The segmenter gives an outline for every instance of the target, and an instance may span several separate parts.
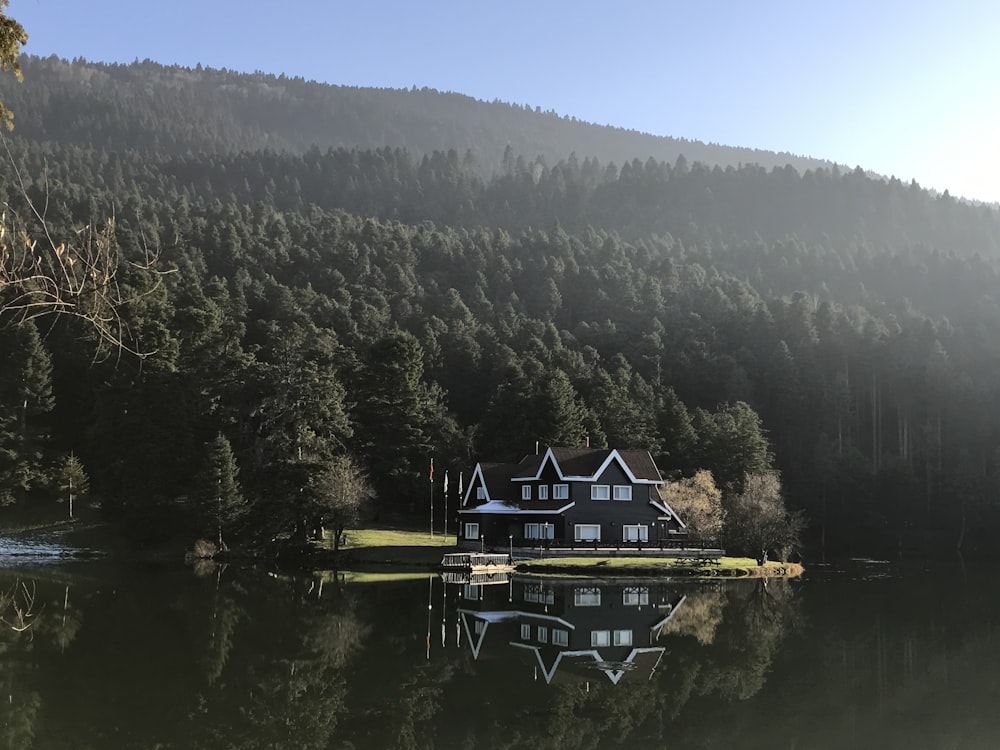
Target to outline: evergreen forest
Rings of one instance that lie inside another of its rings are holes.
[[[661,138],[591,125],[526,107],[430,91],[355,90],[278,77],[138,64],[118,66],[24,58],[24,83],[0,80],[0,100],[16,115],[0,180],[0,199],[33,237],[43,224],[29,214],[33,203],[55,243],[113,219],[123,305],[120,348],[66,314],[0,323],[0,503],[23,506],[56,502],[75,475],[89,479],[89,499],[141,540],[183,530],[212,536],[224,524],[249,541],[297,530],[324,505],[323,467],[347,454],[366,470],[377,493],[373,517],[426,519],[429,458],[434,457],[440,519],[445,468],[455,509],[459,471],[467,478],[476,460],[518,459],[539,444],[649,449],[665,475],[678,479],[708,468],[725,494],[739,493],[746,475],[777,469],[789,507],[805,512],[808,546],[841,554],[989,554],[1000,525],[1000,217],[996,209],[829,162]]]

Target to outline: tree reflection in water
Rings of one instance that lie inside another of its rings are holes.
[[[12,581],[0,581],[0,747],[12,750],[26,750],[34,745],[35,728],[41,706],[41,696],[32,686],[32,676],[27,657],[33,647],[36,628],[43,621],[38,618],[41,607],[35,582],[16,579]]]
[[[0,747],[21,750],[38,747],[246,749],[355,747],[360,748],[595,748],[608,743],[670,736],[670,724],[690,700],[712,694],[743,699],[759,688],[789,624],[796,622],[795,598],[782,582],[691,586],[598,584],[601,591],[574,598],[574,587],[551,590],[519,582],[494,588],[498,607],[534,607],[548,625],[545,648],[552,648],[559,620],[575,624],[581,652],[591,652],[590,630],[629,633],[627,646],[592,649],[600,655],[567,656],[553,669],[553,651],[539,651],[552,682],[540,678],[534,650],[511,647],[521,629],[504,634],[495,624],[480,658],[475,658],[458,612],[493,608],[491,601],[469,602],[437,579],[413,583],[342,584],[337,576],[266,576],[217,567],[198,573],[155,569],[115,570],[71,586],[57,574],[37,583],[41,614],[27,633],[7,629],[0,638]],[[429,615],[434,635],[431,652],[426,636]]]
[[[462,748],[594,749],[627,745],[770,748],[909,747],[989,747],[1000,733],[1000,716],[990,708],[1000,690],[1000,640],[994,636],[1000,605],[993,595],[995,570],[985,568],[979,577],[947,574],[854,578],[839,572],[797,583],[748,581],[708,583],[514,581],[500,586],[454,587],[434,579],[356,583],[333,576],[279,576],[218,568],[199,578],[186,569],[89,564],[32,576],[36,587],[34,624],[26,631],[0,627],[0,750],[71,748],[77,750],[334,748],[420,750]],[[0,579],[6,593],[17,581]]]

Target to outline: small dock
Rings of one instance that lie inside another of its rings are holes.
[[[511,557],[507,554],[485,553],[452,553],[443,556],[441,566],[447,570],[459,570],[474,573],[484,573],[512,571],[513,567]]]
[[[446,570],[441,572],[442,581],[447,584],[472,585],[488,585],[501,584],[505,585],[509,584],[513,569],[502,569],[492,568],[473,571],[469,570]]]

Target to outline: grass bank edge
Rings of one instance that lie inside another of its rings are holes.
[[[677,558],[619,557],[598,557],[554,557],[546,559],[518,561],[515,566],[517,571],[535,574],[609,574],[680,575],[714,577],[797,577],[804,572],[803,565],[770,561],[762,568],[751,558],[721,557],[718,565],[694,565]],[[359,561],[404,563],[413,562],[440,564],[440,556],[451,551],[458,551],[456,535],[406,529],[378,528],[347,530],[342,550]]]

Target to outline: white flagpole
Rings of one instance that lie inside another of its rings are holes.
[[[444,535],[447,536],[447,527],[448,505],[448,473],[446,469],[444,476],[443,484],[444,504]]]

